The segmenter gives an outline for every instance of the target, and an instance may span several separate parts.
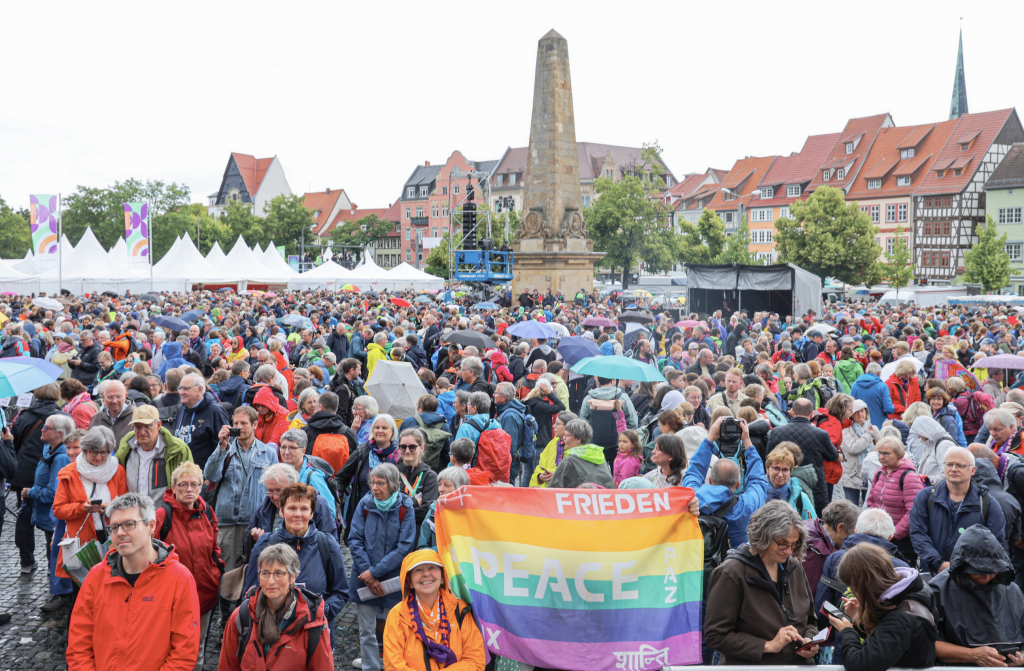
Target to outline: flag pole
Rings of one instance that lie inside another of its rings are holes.
[[[62,194],[58,193],[58,198],[58,259],[59,279],[57,291],[57,296],[61,296],[62,282],[62,246],[61,242],[62,234]]]
[[[147,254],[150,267],[151,293],[154,289],[153,270],[153,251],[151,242],[152,232],[152,213],[151,208],[147,208]]]

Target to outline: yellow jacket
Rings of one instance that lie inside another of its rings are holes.
[[[539,460],[538,464],[531,478],[529,487],[547,487],[548,485],[539,481],[539,475],[546,470],[553,474],[557,467],[556,463],[558,438],[552,438],[541,454]]]
[[[387,354],[382,346],[376,343],[371,343],[366,346],[367,358],[367,381],[369,379],[377,362],[381,360],[387,360]]]

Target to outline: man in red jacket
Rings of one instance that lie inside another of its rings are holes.
[[[187,568],[180,564],[173,549],[153,538],[156,522],[153,502],[150,497],[133,492],[115,498],[106,508],[110,523],[109,530],[113,548],[87,575],[71,616],[66,657],[69,671],[95,671],[101,669],[117,669],[129,671],[190,671],[195,667],[199,649],[199,631],[200,613],[195,580]]]

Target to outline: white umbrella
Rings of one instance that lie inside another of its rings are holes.
[[[391,414],[400,425],[402,419],[416,415],[417,400],[427,392],[411,363],[380,360],[375,364],[372,374],[364,385],[367,393],[377,401],[381,412]]]
[[[828,324],[822,323],[818,323],[807,329],[806,333],[810,334],[815,331],[819,331],[824,334],[828,334],[837,330],[834,326]]]
[[[918,359],[911,354],[907,354],[902,357],[884,366],[881,371],[880,378],[883,382],[888,380],[894,373],[897,365],[900,361],[907,360],[911,361],[915,367],[915,372],[919,372],[924,367],[924,362]]]
[[[552,327],[556,332],[558,336],[565,337],[570,336],[570,333],[567,327],[559,323],[552,322],[547,324]]]
[[[53,298],[41,297],[37,297],[32,300],[34,305],[48,309],[55,310],[63,310],[64,306],[61,302]]]

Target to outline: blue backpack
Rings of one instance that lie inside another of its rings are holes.
[[[535,418],[531,415],[527,414],[525,417],[521,448],[519,450],[519,460],[522,462],[529,462],[537,455],[536,442],[536,437],[538,429],[538,424]]]

